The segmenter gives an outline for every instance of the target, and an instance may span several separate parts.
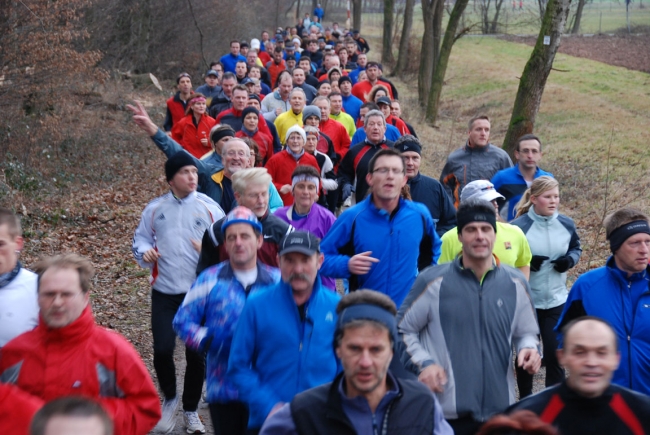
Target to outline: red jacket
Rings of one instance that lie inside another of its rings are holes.
[[[403,135],[411,134],[411,133],[406,124],[403,120],[392,115],[391,115],[387,118],[386,119],[386,123],[394,126],[398,129],[402,136]]]
[[[319,130],[328,136],[333,142],[336,153],[340,155],[339,162],[341,161],[349,149],[351,144],[351,139],[345,127],[338,121],[329,118],[325,121],[320,120]]]
[[[197,127],[194,123],[193,114],[189,113],[172,127],[172,138],[191,154],[198,159],[212,150],[209,142],[210,131],[216,123],[215,119],[205,114],[201,117]],[[207,147],[201,143],[201,139],[208,139]]]
[[[0,417],[0,434],[9,435],[26,433],[32,416],[44,403],[60,397],[72,395],[87,397],[98,401],[113,419],[117,435],[146,435],[156,424],[162,415],[157,391],[145,366],[136,350],[119,334],[96,325],[90,307],[86,307],[78,319],[63,328],[51,329],[41,320],[36,328],[19,336],[3,347],[0,356],[0,377],[13,379],[18,393],[7,396],[7,385],[2,385],[0,389],[0,410],[15,408],[23,410],[31,416],[17,424],[14,416],[10,422]]]
[[[291,185],[292,181],[291,175],[298,165],[308,165],[314,167],[320,175],[320,168],[314,156],[305,152],[297,161],[285,149],[275,155],[267,162],[266,167],[268,172],[272,177],[273,183],[279,192],[284,185]],[[293,197],[291,191],[284,194],[280,193],[284,205],[293,205]]]
[[[276,86],[276,82],[278,77],[281,72],[287,69],[286,64],[283,59],[280,64],[276,64],[275,61],[268,62],[266,65],[266,68],[269,74],[271,82],[271,87],[273,90]]]
[[[248,137],[255,141],[257,143],[259,150],[259,154],[262,158],[262,162],[268,162],[273,155],[273,141],[270,135],[265,134],[258,128],[254,135],[251,136],[244,131],[240,130],[234,135],[239,138]]]
[[[368,95],[374,86],[368,81],[364,80],[365,81],[360,81],[352,87],[351,93],[355,96],[360,99],[364,102],[368,102]],[[384,86],[388,91],[391,100],[394,99],[391,86],[387,83],[377,79],[377,84]]]
[[[171,131],[174,125],[176,125],[185,115],[185,111],[187,102],[184,103],[180,98],[180,92],[177,92],[176,94],[168,99],[166,103],[168,112],[168,116],[170,116],[172,120],[166,120],[165,126],[167,131]],[[171,121],[170,125],[167,121]]]

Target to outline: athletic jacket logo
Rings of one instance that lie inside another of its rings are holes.
[[[163,213],[161,213],[157,218],[157,220],[165,220],[165,217]]]
[[[497,305],[500,309],[503,305],[504,304],[502,299],[500,297],[497,301]]]
[[[333,322],[333,315],[331,311],[329,312],[328,312],[325,318],[325,321],[329,322]]]
[[[511,250],[512,248],[511,242],[507,241],[505,243],[504,241],[504,246],[506,250]]]

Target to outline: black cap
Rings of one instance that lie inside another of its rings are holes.
[[[248,77],[245,77],[241,82],[242,85],[252,84],[254,83],[252,79]]]
[[[182,168],[186,166],[192,166],[196,167],[196,163],[192,156],[187,152],[185,150],[181,150],[173,155],[166,161],[165,166],[165,172],[167,181],[172,180],[178,171]]]
[[[320,243],[318,238],[311,233],[304,231],[295,231],[290,233],[283,238],[280,244],[279,255],[284,255],[288,253],[297,252],[310,256],[320,252]]]
[[[293,60],[295,61],[296,60],[295,55],[291,54],[287,54],[286,57],[285,61]]]
[[[381,104],[385,104],[390,106],[391,102],[391,100],[389,97],[385,96],[380,96],[376,102],[378,105]]]

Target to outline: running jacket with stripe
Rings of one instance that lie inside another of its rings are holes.
[[[132,249],[135,259],[141,267],[151,269],[150,283],[156,290],[166,294],[183,294],[188,292],[196,277],[196,270],[199,254],[192,245],[192,240],[200,242],[205,232],[212,223],[224,217],[224,213],[220,206],[208,196],[195,192],[180,200],[172,192],[168,193],[153,200],[146,206],[134,235]],[[144,262],[143,255],[154,247],[161,256],[155,263]]]

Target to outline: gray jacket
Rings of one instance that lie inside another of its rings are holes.
[[[454,151],[449,155],[440,177],[440,181],[443,185],[454,202],[457,207],[459,203],[460,193],[466,184],[478,180],[490,180],[498,171],[514,166],[506,151],[492,144],[482,147],[470,147],[467,142],[463,147]]]
[[[501,412],[515,401],[514,377],[512,359],[512,348],[513,342],[518,353],[523,348],[538,348],[539,342],[538,338],[539,330],[526,279],[521,272],[507,265],[497,265],[485,274],[481,284],[471,270],[462,268],[460,255],[453,262],[425,269],[418,277],[400,309],[397,317],[400,339],[405,348],[402,358],[407,366],[412,364],[420,371],[432,364],[438,364],[445,370],[448,380],[443,392],[438,395],[446,419],[454,419],[468,414],[477,421],[485,421],[494,414]]]
[[[261,103],[261,111],[265,119],[270,122],[274,122],[277,117],[275,112],[276,108],[280,108],[283,113],[292,108],[289,102],[289,98],[285,101],[281,99],[279,90],[271,93],[265,96]],[[283,142],[285,138],[281,138]]]

